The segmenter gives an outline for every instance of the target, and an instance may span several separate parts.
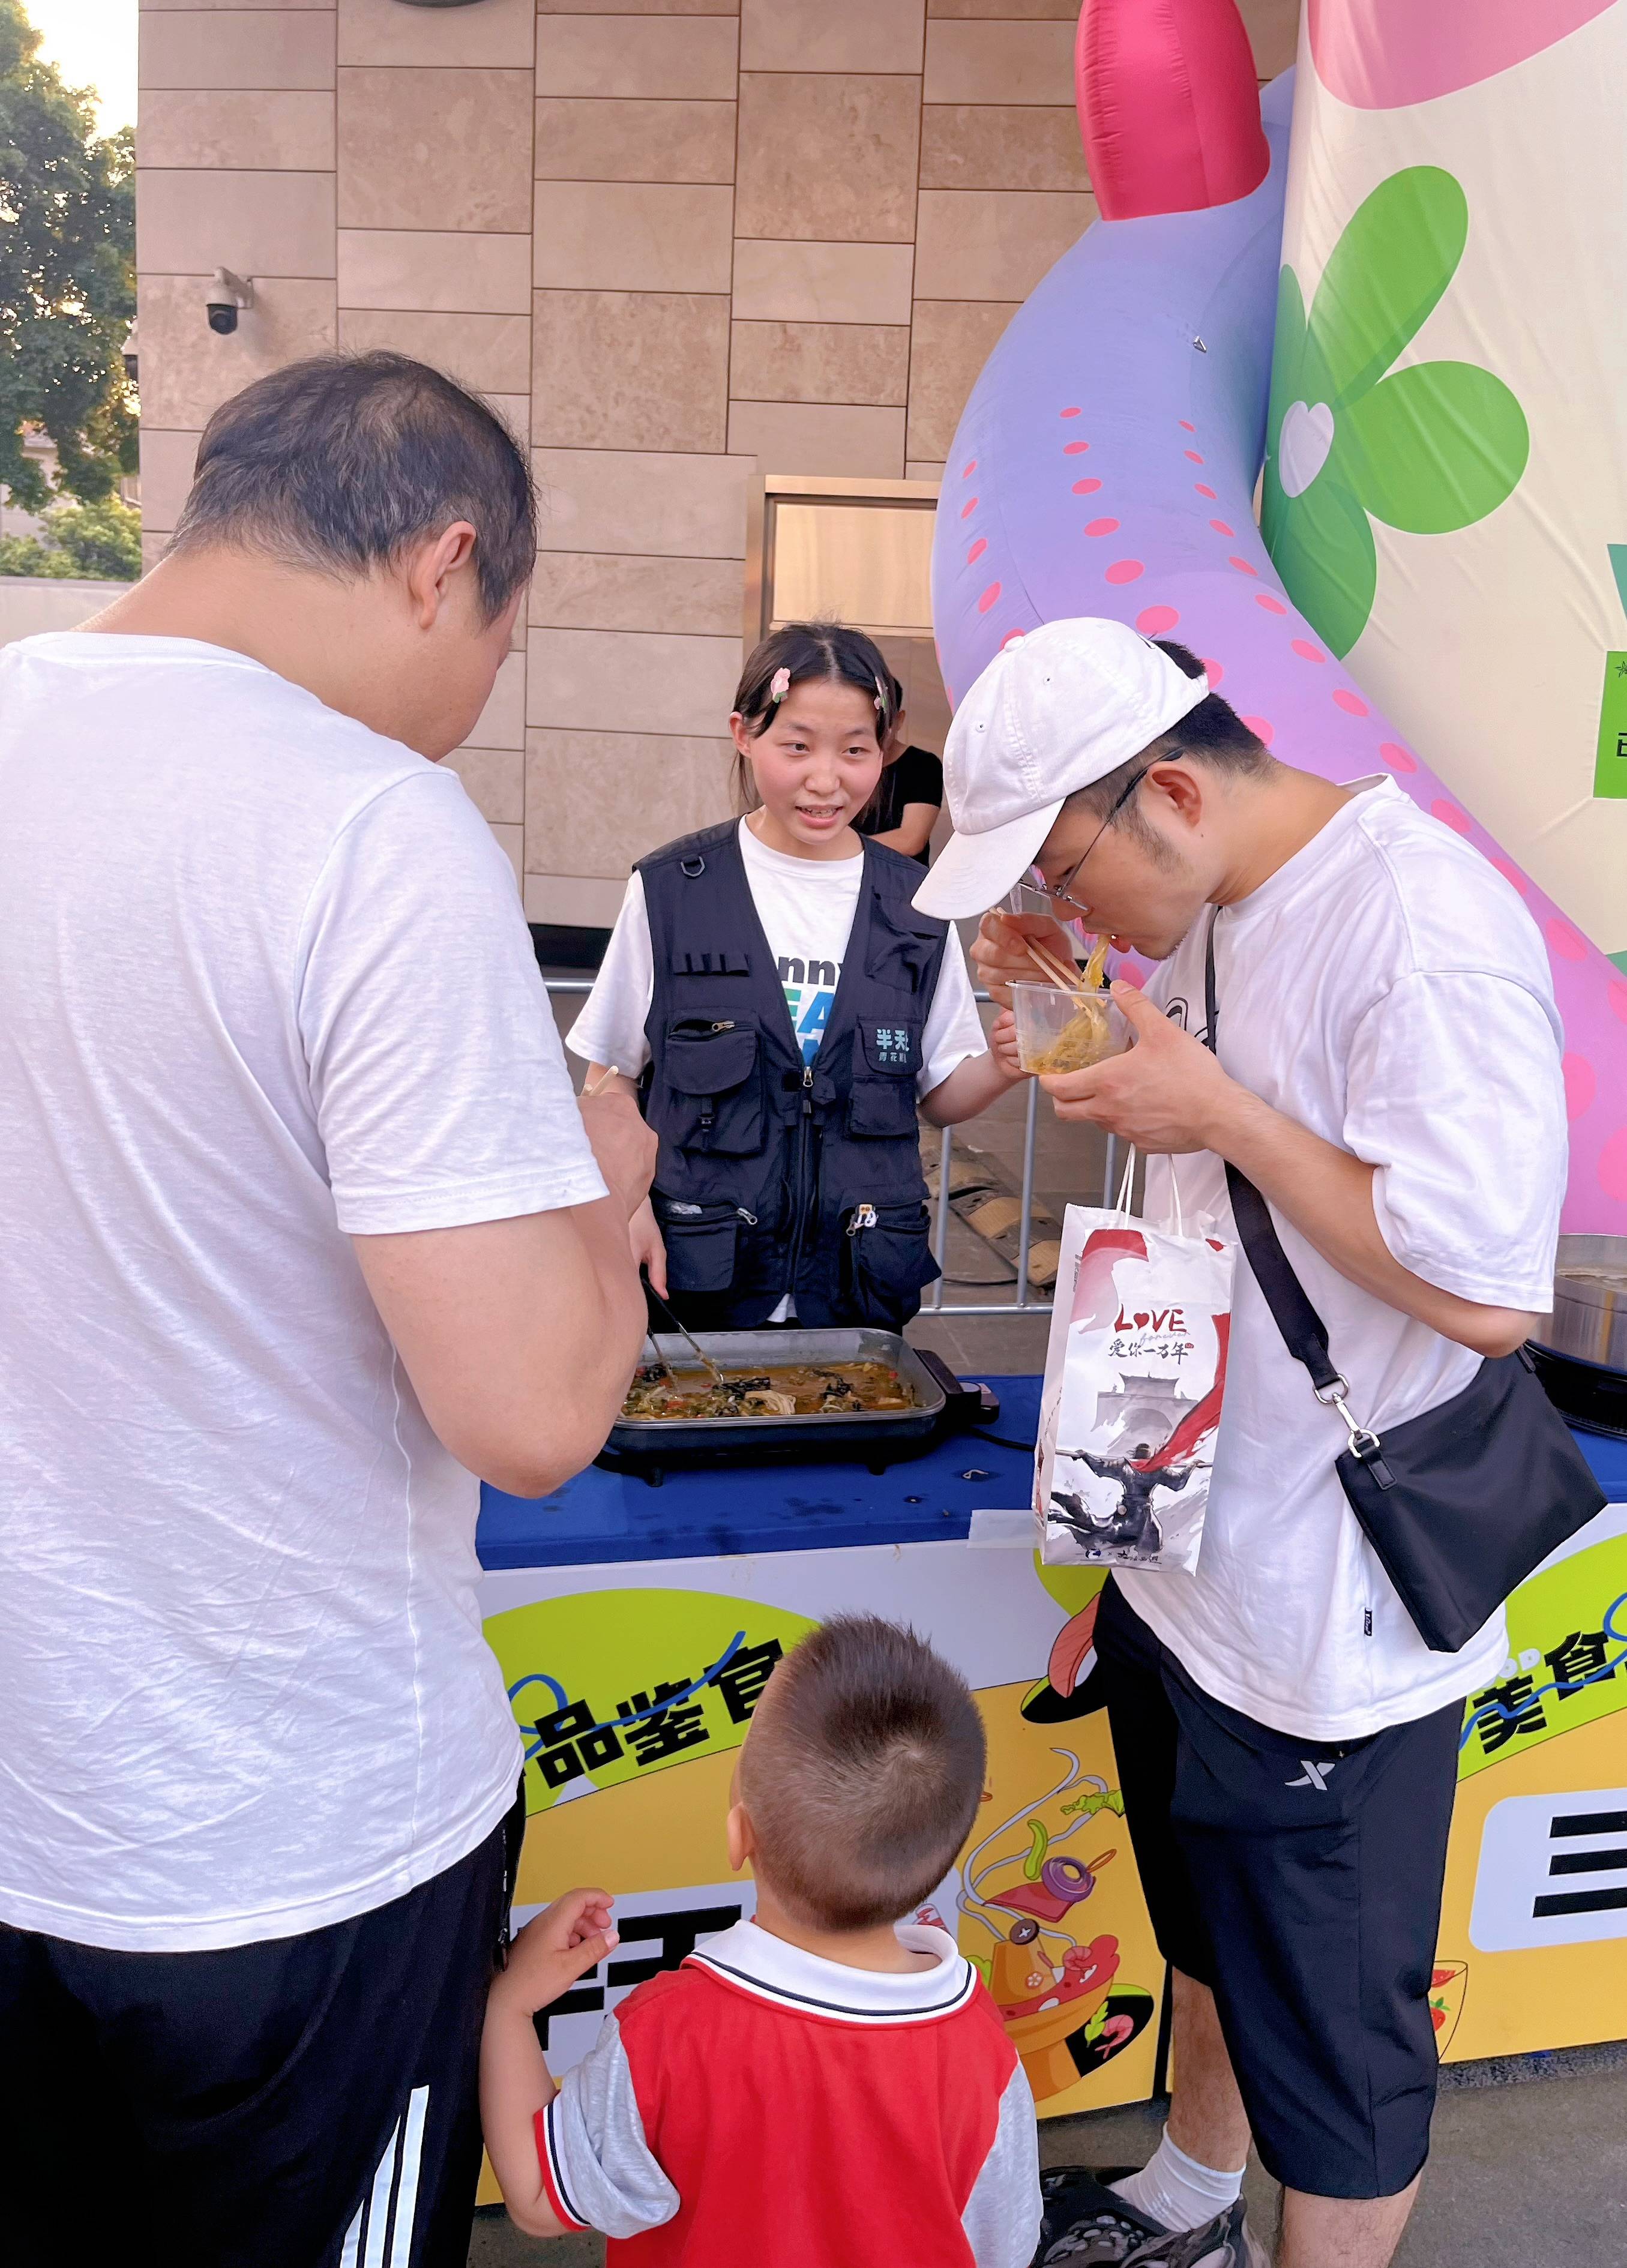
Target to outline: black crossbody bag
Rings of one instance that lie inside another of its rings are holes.
[[[1595,1516],[1606,1501],[1583,1454],[1538,1382],[1528,1351],[1485,1359],[1469,1384],[1439,1407],[1377,1432],[1356,1422],[1348,1406],[1349,1386],[1332,1363],[1327,1331],[1285,1252],[1265,1201],[1254,1183],[1228,1161],[1225,1173],[1240,1241],[1286,1346],[1308,1373],[1316,1400],[1339,1413],[1350,1438],[1335,1467],[1358,1522],[1428,1648],[1446,1653],[1459,1652],[1546,1555]],[[1215,1050],[1218,1025],[1213,916],[1205,948],[1206,1044]]]

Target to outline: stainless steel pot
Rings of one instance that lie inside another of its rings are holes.
[[[1537,1322],[1531,1335],[1535,1344],[1627,1373],[1627,1236],[1570,1234],[1559,1238],[1552,1311]]]

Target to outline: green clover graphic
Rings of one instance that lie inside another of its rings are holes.
[[[1466,245],[1469,206],[1458,180],[1436,166],[1413,166],[1389,176],[1358,208],[1328,260],[1307,319],[1299,284],[1290,266],[1281,271],[1261,524],[1265,543],[1291,596],[1336,656],[1347,654],[1365,628],[1373,603],[1378,567],[1371,518],[1416,534],[1453,532],[1481,520],[1510,496],[1526,468],[1529,432],[1518,399],[1498,378],[1473,364],[1440,360],[1391,370],[1448,287]]]

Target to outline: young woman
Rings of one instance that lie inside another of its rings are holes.
[[[652,1199],[632,1225],[634,1248],[655,1289],[690,1328],[746,1328],[769,1322],[901,1326],[935,1276],[916,1113],[942,1126],[977,1115],[1020,1076],[988,1051],[958,939],[947,924],[912,909],[922,871],[914,859],[858,837],[853,824],[875,793],[894,710],[894,681],[872,640],[841,624],[791,624],[762,641],[747,662],[730,721],[743,817],[677,841],[638,862],[593,993],[568,1042],[595,1079],[612,1071],[628,1080],[661,1143]]]

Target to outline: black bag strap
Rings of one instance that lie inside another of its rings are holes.
[[[1349,1388],[1331,1361],[1327,1328],[1310,1301],[1283,1248],[1266,1202],[1255,1184],[1228,1160],[1224,1167],[1234,1219],[1246,1256],[1290,1353],[1307,1368],[1318,1397],[1337,1408]],[[1206,939],[1204,983],[1206,1026],[1202,1041],[1213,1052],[1217,1052],[1218,1008],[1215,957],[1217,909],[1211,913]]]

